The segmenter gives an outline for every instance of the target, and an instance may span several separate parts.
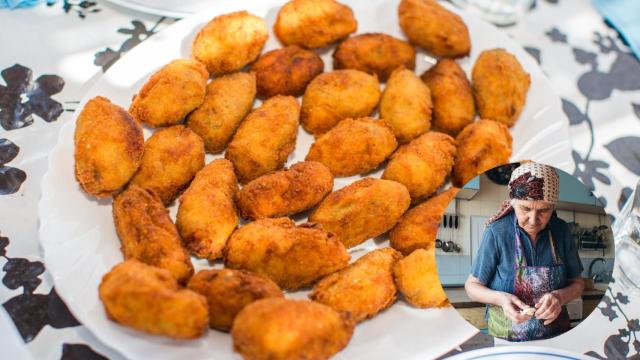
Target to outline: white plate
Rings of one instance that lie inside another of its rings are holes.
[[[182,18],[205,11],[216,6],[217,0],[107,0],[107,1],[120,6],[141,12],[170,17],[175,18]]]
[[[551,360],[555,359],[570,360],[587,360],[592,358],[578,353],[546,347],[536,346],[501,346],[499,347],[485,348],[462,353],[448,358],[448,360]]]
[[[231,350],[231,338],[226,334],[211,330],[202,339],[191,341],[175,341],[134,331],[107,320],[97,289],[103,275],[122,259],[111,213],[111,200],[94,201],[81,191],[73,175],[73,141],[74,125],[73,121],[64,125],[57,145],[51,152],[48,171],[43,180],[43,195],[39,206],[40,236],[46,265],[53,277],[58,292],[77,319],[106,344],[132,359],[172,359],[239,358]],[[530,159],[550,164],[567,171],[572,171],[567,121],[560,107],[560,101],[533,59],[509,38],[494,27],[468,15],[461,14],[470,29],[472,44],[472,56],[459,61],[467,73],[481,50],[498,47],[504,48],[515,55],[530,74],[532,80],[526,105],[518,123],[512,130],[514,138],[514,159]],[[349,345],[338,357],[348,359],[431,358],[447,352],[475,334],[477,330],[463,319],[453,308],[420,310],[399,301],[390,309],[358,326]],[[127,109],[131,98],[155,70],[177,57],[189,57],[192,39],[200,28],[215,15],[245,9],[264,18],[272,26],[281,1],[216,0],[215,7],[208,12],[181,21],[154,36],[135,48],[115,64],[109,70],[84,97],[79,108],[83,107],[87,100],[98,95],[105,96]],[[358,33],[384,32],[404,39],[397,22],[397,1],[370,0],[364,1],[346,1],[353,9],[358,20]],[[300,128],[296,149],[288,161],[288,165],[303,160],[312,141],[312,137]],[[387,246],[386,242],[370,240],[350,251],[355,259],[366,249]],[[421,75],[434,61],[419,51],[416,71]],[[277,40],[271,33],[264,51],[279,47]],[[336,179],[335,188],[340,188],[359,177]],[[331,54],[325,51],[322,55],[326,71],[331,69]],[[295,297],[305,297],[304,291],[288,295]],[[203,267],[203,262],[195,260],[196,269]]]

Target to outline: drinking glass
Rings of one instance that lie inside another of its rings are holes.
[[[640,180],[635,189],[622,209],[612,227],[615,240],[615,252],[616,266],[620,272],[618,277],[623,287],[631,291],[636,291],[640,290]]]

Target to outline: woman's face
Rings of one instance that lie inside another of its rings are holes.
[[[546,226],[550,219],[554,209],[552,204],[543,201],[525,200],[516,200],[513,206],[519,224],[528,234],[537,234]]]

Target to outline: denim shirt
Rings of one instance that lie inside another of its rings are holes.
[[[492,223],[486,227],[475,259],[471,269],[471,274],[491,289],[504,292],[513,293],[514,279],[515,275],[514,270],[515,257],[514,230],[515,213],[513,212]],[[557,217],[554,213],[544,230],[539,233],[534,250],[529,235],[521,227],[517,226],[522,242],[525,258],[528,266],[549,266],[554,264],[549,235],[550,229],[557,247],[558,255],[566,267],[567,279],[572,279],[580,276],[583,270],[582,264],[579,258],[576,244],[565,221]],[[567,286],[565,281],[562,287]]]

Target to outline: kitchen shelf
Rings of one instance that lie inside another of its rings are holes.
[[[468,254],[464,254],[463,251],[459,252],[446,252],[439,248],[436,248],[436,252],[435,253],[436,255],[449,256],[469,256]]]
[[[480,188],[480,176],[476,176],[461,188],[458,192],[455,197],[459,199],[469,200],[474,197]]]

